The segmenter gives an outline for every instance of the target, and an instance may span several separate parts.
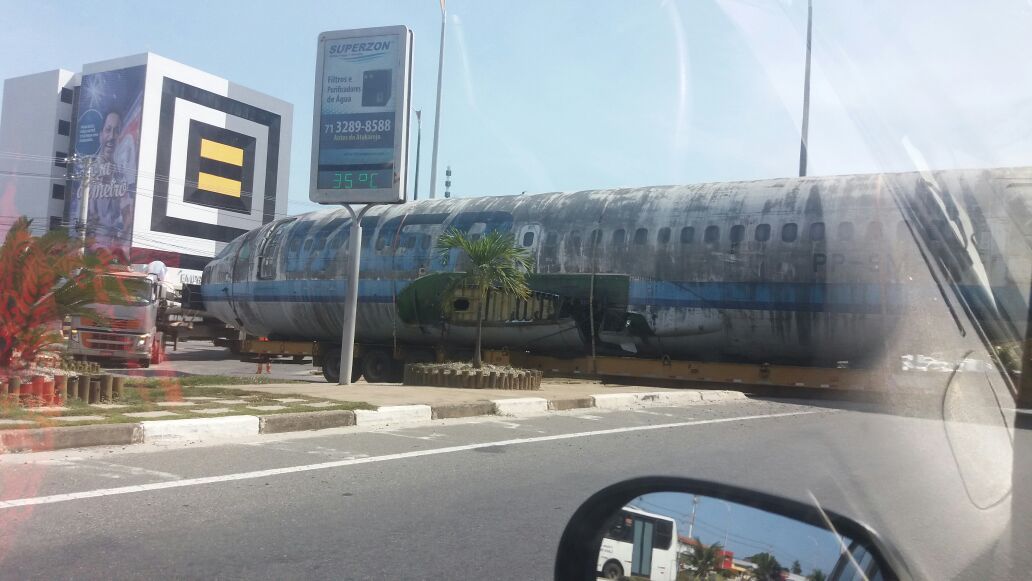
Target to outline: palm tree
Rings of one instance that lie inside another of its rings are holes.
[[[711,573],[720,569],[723,558],[722,553],[722,546],[718,543],[706,546],[700,542],[692,546],[693,550],[691,553],[684,553],[682,557],[682,562],[691,567],[694,571],[693,576],[696,579],[706,579]]]
[[[95,318],[102,318],[90,309],[90,305],[100,302],[118,304],[125,296],[112,286],[112,279],[101,276],[106,270],[109,261],[104,256],[93,253],[82,253],[79,241],[69,238],[64,230],[53,230],[39,237],[31,236],[31,221],[23,217],[14,223],[0,246],[0,369],[33,362],[40,349],[63,340],[60,333],[54,332],[50,326],[68,316],[88,314]]]
[[[757,566],[751,573],[754,578],[760,581],[768,581],[772,579],[776,579],[782,569],[782,567],[776,558],[770,553],[765,552],[759,553],[745,559],[757,565]]]
[[[530,289],[526,282],[526,275],[532,267],[532,259],[525,249],[515,244],[513,235],[494,231],[476,239],[468,236],[463,232],[453,228],[441,236],[437,241],[438,253],[443,256],[448,254],[452,249],[459,249],[469,260],[469,269],[455,282],[459,285],[476,289],[478,301],[477,324],[473,362],[475,368],[482,367],[481,350],[482,327],[488,293],[492,290],[524,299],[530,297]]]

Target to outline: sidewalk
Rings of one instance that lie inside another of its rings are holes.
[[[551,401],[584,398],[599,394],[676,392],[685,390],[651,387],[605,384],[599,382],[583,380],[559,381],[544,379],[540,390],[473,389],[413,386],[390,383],[367,383],[363,381],[347,386],[342,386],[324,383],[303,383],[252,385],[246,386],[248,390],[280,395],[298,395],[338,401],[362,401],[378,407],[417,404],[434,406],[480,402],[503,399],[542,398]]]

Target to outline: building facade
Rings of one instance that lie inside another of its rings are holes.
[[[71,147],[75,90],[80,76],[68,70],[54,70],[5,80],[0,121],[0,241],[19,215],[33,219],[32,230],[36,234],[65,226],[64,217],[67,193],[67,160]]]
[[[1,160],[21,160],[23,164],[0,175],[5,182],[0,193],[0,216],[47,216],[46,227],[66,225],[75,236],[85,231],[94,248],[107,250],[120,262],[143,265],[158,259],[171,268],[197,272],[230,240],[286,213],[292,119],[291,104],[155,54],[147,53],[85,65],[81,74],[57,71],[8,80],[5,84]],[[64,183],[63,200],[50,191],[45,210],[41,203],[45,181],[30,174],[43,173],[43,157],[52,163],[53,187]],[[57,136],[47,141],[40,136],[45,126],[55,125]],[[49,102],[41,98],[52,87],[57,87]],[[70,89],[72,103],[60,102],[70,96],[60,89]],[[1,205],[10,196],[10,208]],[[68,137],[59,131],[68,128]]]

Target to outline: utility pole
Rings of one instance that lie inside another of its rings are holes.
[[[804,83],[803,107],[801,137],[799,169],[799,177],[807,176],[808,140],[809,95],[810,89],[811,61],[812,23],[812,0],[808,0],[808,13]]]
[[[415,173],[413,197],[413,202],[418,200],[419,171],[421,144],[421,110],[414,110],[417,121],[417,148],[415,168]]]
[[[87,241],[87,230],[86,226],[88,217],[88,208],[94,158],[89,156],[82,158],[76,155],[72,158],[77,170],[79,163],[83,164],[81,179],[80,194],[80,201],[78,221],[80,245],[83,253],[86,253]]]
[[[441,116],[442,83],[443,73],[443,62],[445,45],[446,21],[446,13],[445,0],[440,0],[441,13],[442,17],[441,25],[439,59],[435,116],[431,174],[430,197],[433,200],[436,196],[436,178],[438,155],[439,135]]]
[[[694,494],[693,499],[693,503],[691,517],[689,525],[688,535],[689,539],[694,539],[693,535],[694,525],[696,517],[697,507],[699,503],[699,496]]]

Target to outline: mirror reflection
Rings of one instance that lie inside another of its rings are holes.
[[[610,518],[603,533],[597,566],[598,576],[603,579],[640,579],[682,581],[707,580],[807,581],[883,579],[872,553],[859,543],[828,530],[763,510],[711,497],[674,492],[659,492],[635,498]]]

